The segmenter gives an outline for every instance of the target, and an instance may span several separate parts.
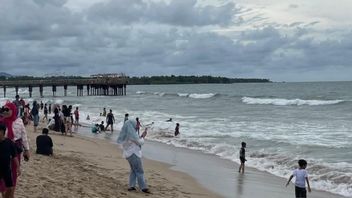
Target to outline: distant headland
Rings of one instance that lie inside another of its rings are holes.
[[[268,79],[254,78],[237,78],[219,77],[221,76],[216,77],[208,75],[198,76],[193,75],[189,76],[177,76],[173,75],[169,76],[165,76],[146,76],[138,77],[124,76],[127,80],[129,85],[141,85],[164,84],[212,84],[210,83],[216,84],[220,84],[243,83],[268,83],[272,82]],[[30,80],[45,80],[66,79],[64,78],[71,79],[83,79],[88,77],[78,76],[54,76],[44,77],[22,76],[15,76],[7,73],[1,72],[0,75],[0,80],[2,81],[6,80],[7,81]],[[95,76],[94,74],[90,76]]]

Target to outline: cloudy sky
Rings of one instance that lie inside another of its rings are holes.
[[[268,78],[274,81],[301,81],[352,80],[352,0],[346,0],[215,0],[25,0],[0,0],[0,71],[18,75],[87,75],[97,73],[110,73],[123,72],[130,76],[157,75],[209,75],[233,77],[247,77]]]

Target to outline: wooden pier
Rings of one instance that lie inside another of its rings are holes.
[[[57,87],[62,86],[64,89],[64,96],[67,96],[67,90],[68,86],[77,86],[77,96],[83,96],[84,92],[84,87],[86,87],[87,92],[86,92],[88,96],[122,96],[126,95],[126,90],[128,81],[126,77],[114,74],[99,74],[97,75],[92,75],[91,77],[83,78],[77,78],[71,79],[67,78],[59,79],[55,78],[51,79],[46,79],[20,80],[10,80],[0,81],[0,84],[3,88],[4,93],[4,97],[6,97],[6,88],[15,88],[16,95],[18,95],[19,88],[28,88],[29,93],[29,97],[32,97],[33,88],[39,88],[40,96],[43,97],[43,87],[52,87],[52,92],[53,96],[56,96]]]

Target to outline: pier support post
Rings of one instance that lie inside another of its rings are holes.
[[[123,85],[124,89],[123,88],[124,92],[123,95],[126,95],[127,89],[127,87],[126,84]]]
[[[39,85],[40,97],[43,97],[43,85]]]
[[[90,93],[90,87],[91,86],[87,85],[87,94],[89,97]]]
[[[56,95],[56,85],[53,85],[52,87],[53,97],[57,96]]]
[[[17,96],[18,95],[19,87],[17,86],[15,86],[15,91]]]
[[[67,85],[64,85],[64,96],[67,96]]]
[[[4,98],[6,98],[6,86],[3,86],[4,94]]]

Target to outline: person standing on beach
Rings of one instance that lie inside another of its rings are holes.
[[[106,117],[104,116],[108,115],[106,113],[106,108],[103,108],[103,111],[102,116]]]
[[[17,151],[16,146],[13,141],[5,137],[6,128],[6,124],[0,123],[0,177],[0,186],[1,186],[0,190],[1,194],[2,192],[3,198],[13,198],[14,196],[15,186],[12,175],[12,171],[11,164],[14,163],[17,168],[17,175],[19,176],[21,172],[20,173],[19,163],[17,157]]]
[[[174,133],[175,137],[179,135],[180,134],[179,129],[179,125],[180,127],[179,123],[176,123],[175,132]]]
[[[65,129],[65,135],[67,135],[67,132],[70,132],[70,136],[74,136],[72,135],[71,124],[72,126],[71,117],[71,109],[65,105],[62,106],[62,112],[64,117],[63,121],[64,119]]]
[[[48,117],[48,110],[47,105],[45,102],[43,113],[44,111],[44,114],[43,121],[45,118],[46,122],[48,119],[47,115]]]
[[[49,102],[48,107],[49,114],[51,114],[51,104]]]
[[[145,181],[144,174],[143,166],[141,158],[142,158],[142,152],[141,150],[144,143],[144,139],[147,134],[147,130],[144,131],[141,136],[138,136],[136,129],[136,121],[132,120],[127,120],[124,124],[117,140],[117,144],[122,144],[123,152],[123,156],[128,162],[130,166],[129,186],[128,191],[136,191],[136,184],[138,180],[139,189],[140,188],[142,192],[147,193],[151,193],[147,186]]]
[[[24,114],[24,110],[25,104],[26,104],[24,99],[22,97],[20,100],[20,113],[19,114],[21,118]]]
[[[293,171],[293,173],[289,178],[289,179],[286,184],[286,188],[294,177],[296,178],[295,185],[295,197],[298,198],[306,198],[307,196],[305,184],[307,181],[308,191],[309,192],[311,192],[310,183],[309,184],[308,173],[306,169],[307,165],[307,164],[306,160],[302,159],[298,160],[299,168]]]
[[[136,119],[136,130],[139,136],[140,133],[140,130],[141,124],[138,117]]]
[[[245,157],[245,153],[246,143],[244,142],[242,142],[241,145],[242,146],[240,150],[240,165],[238,173],[239,172],[242,173],[240,172],[244,173],[245,169],[245,162],[247,161]]]
[[[79,124],[79,110],[77,109],[79,109],[77,106],[74,112],[75,120],[75,125],[78,126]]]
[[[37,127],[39,124],[39,104],[36,103],[38,102],[34,100],[33,102],[33,106],[31,110],[31,114],[33,121],[34,131],[36,134]]]
[[[108,127],[110,124],[111,126],[111,132],[113,132],[113,124],[115,121],[115,119],[111,109],[110,110],[110,111],[107,115],[106,119],[107,125],[105,129],[106,132]]]
[[[21,103],[19,99],[20,97],[21,96],[17,95],[15,96],[15,100],[13,100],[12,104],[13,102],[16,106],[18,114],[17,116],[20,116],[20,113]]]
[[[126,113],[124,118],[124,122],[126,122],[128,119],[129,115],[130,114]]]
[[[16,157],[19,163],[14,162],[14,160],[11,164],[12,178],[14,185],[14,189],[15,189],[17,182],[17,178],[19,175],[17,171],[20,170],[21,159],[21,155],[23,152],[24,161],[28,161],[30,157],[29,148],[29,143],[27,135],[26,129],[21,118],[17,118],[17,110],[16,105],[10,102],[8,102],[4,105],[4,109],[6,109],[6,111],[1,114],[2,117],[7,129],[6,136],[9,139],[15,143],[16,147],[17,153]],[[4,189],[5,187],[4,186],[0,184],[0,189]]]

